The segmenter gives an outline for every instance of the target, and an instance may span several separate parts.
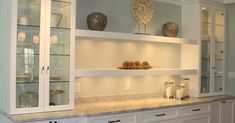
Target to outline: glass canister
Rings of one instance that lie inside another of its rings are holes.
[[[183,90],[184,96],[184,98],[189,98],[189,83],[190,79],[188,78],[182,78],[180,85],[180,86]]]
[[[34,107],[38,107],[38,93],[30,91],[28,91],[19,95],[19,106],[22,108]]]
[[[169,81],[171,82],[165,82],[165,88],[164,97],[169,99],[173,99],[175,96],[175,86],[173,81]]]

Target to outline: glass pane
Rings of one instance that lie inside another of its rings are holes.
[[[52,0],[52,3],[51,8],[52,6],[51,15],[51,34],[50,55],[50,100],[49,105],[52,106],[65,105],[69,104],[70,92],[70,32],[71,34],[70,30],[71,24],[70,26],[71,16],[71,4],[70,0],[64,0],[60,1],[56,0]]]
[[[39,60],[40,56],[39,52],[40,40],[39,36],[40,28],[40,0],[18,0],[18,12],[17,35],[16,68],[16,108],[23,108],[38,107],[39,105],[39,92]]]
[[[223,75],[224,53],[224,11],[219,9],[217,9],[215,15],[215,47],[215,74],[214,72],[215,78],[215,83],[214,88],[215,92],[221,92],[223,89]]]
[[[211,20],[211,9],[209,7],[203,6],[201,8],[201,41],[202,39],[201,51],[202,55],[201,56],[201,93],[209,93],[210,91],[210,83],[211,79],[210,74],[210,65],[211,47],[211,29],[212,25]]]

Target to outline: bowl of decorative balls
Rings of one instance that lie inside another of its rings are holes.
[[[123,62],[121,67],[117,67],[120,69],[149,69],[153,67],[146,61],[141,62],[139,61],[125,61]]]

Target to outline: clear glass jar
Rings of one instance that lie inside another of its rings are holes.
[[[19,104],[20,108],[36,107],[38,107],[38,93],[30,91],[28,91],[19,95]]]
[[[184,98],[189,98],[189,83],[190,79],[188,78],[182,78],[180,85],[181,88],[183,88],[184,94]]]
[[[173,81],[169,82],[165,82],[165,88],[164,97],[169,99],[173,99],[175,96],[175,85]]]

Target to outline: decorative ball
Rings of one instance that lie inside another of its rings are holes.
[[[171,37],[176,37],[177,36],[179,31],[179,27],[178,24],[177,24],[173,22],[169,22],[165,23],[162,27],[162,32],[164,36]]]
[[[106,15],[102,14],[104,13],[96,12],[94,12],[92,13],[87,16],[87,25],[90,30],[94,30],[103,31],[105,28],[107,24],[107,19]]]

